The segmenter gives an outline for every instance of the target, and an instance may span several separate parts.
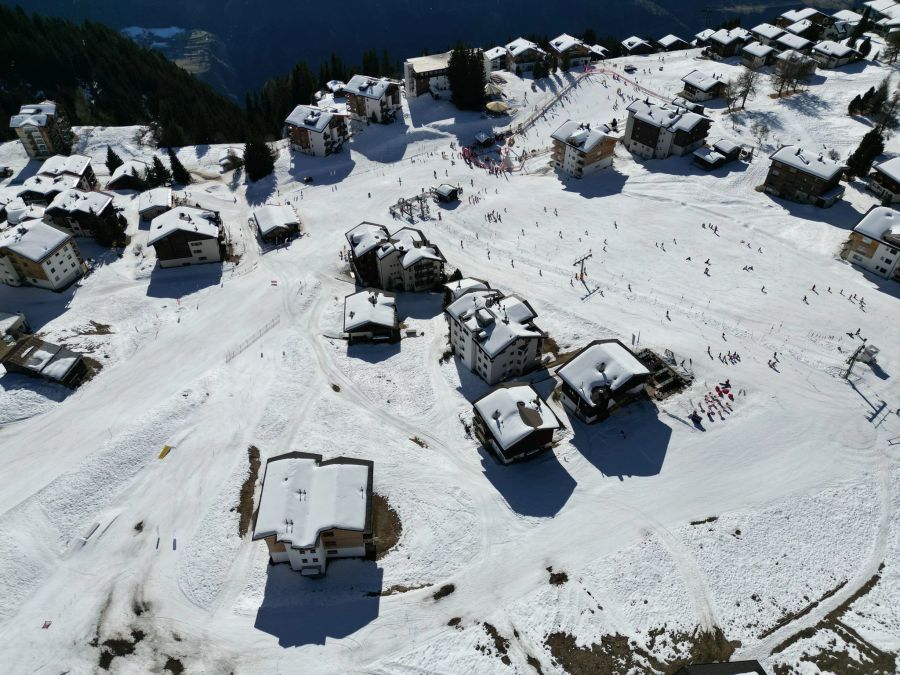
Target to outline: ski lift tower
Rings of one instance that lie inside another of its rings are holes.
[[[585,263],[588,259],[592,258],[592,252],[590,249],[587,254],[580,257],[573,262],[573,266],[578,267],[580,266],[579,278],[583,280],[584,274],[584,269]]]

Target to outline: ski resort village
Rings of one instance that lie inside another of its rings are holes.
[[[73,126],[60,102],[37,99],[11,112],[15,139],[0,145],[0,639],[7,673],[896,673],[900,667],[900,142],[899,4],[877,0],[853,10],[790,9],[758,26],[623,40],[619,55],[567,34],[408,58],[395,79],[362,72],[285,107],[282,138],[268,144],[275,170],[253,181],[245,142],[158,148],[151,127]],[[461,105],[460,71],[476,85],[474,106]]]

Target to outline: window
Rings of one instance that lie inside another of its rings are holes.
[[[305,564],[308,563],[308,559],[307,558],[303,558],[302,557],[301,562]]]
[[[329,554],[335,555],[338,554],[338,550],[336,549],[331,549],[327,550],[328,555]]]
[[[319,561],[319,559],[317,558],[313,558],[312,561],[314,563],[318,563]]]

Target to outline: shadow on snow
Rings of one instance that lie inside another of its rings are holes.
[[[542,453],[528,460],[507,465],[501,464],[490,451],[480,446],[479,451],[484,474],[494,487],[503,497],[512,510],[521,515],[535,517],[553,517],[561,510],[573,493],[577,484],[574,478],[566,471],[552,451]]]
[[[199,264],[176,268],[162,268],[157,265],[152,271],[146,296],[162,298],[179,298],[199,291],[205,288],[220,284],[222,277],[222,263]]]

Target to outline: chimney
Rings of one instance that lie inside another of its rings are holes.
[[[377,294],[373,292],[374,293],[370,293],[368,300],[373,306],[377,306]]]

